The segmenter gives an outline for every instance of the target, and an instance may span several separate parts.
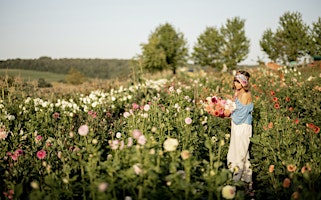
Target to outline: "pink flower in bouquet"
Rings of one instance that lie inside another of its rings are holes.
[[[214,116],[219,117],[225,117],[229,115],[228,113],[232,113],[235,110],[236,106],[235,102],[229,99],[223,99],[219,97],[215,96],[211,97],[206,98],[205,109],[208,113]]]

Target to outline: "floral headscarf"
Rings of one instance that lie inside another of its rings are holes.
[[[242,74],[237,74],[235,77],[235,79],[239,81],[243,87],[247,86],[248,85],[248,81],[246,76]]]

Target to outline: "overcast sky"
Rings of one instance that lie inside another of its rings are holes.
[[[274,32],[278,26],[279,18],[287,11],[301,13],[304,22],[310,25],[321,17],[321,0],[315,0],[212,0],[0,0],[0,60],[19,58],[34,59],[43,56],[54,58],[77,58],[130,59],[141,53],[141,43],[147,43],[149,35],[160,25],[169,23],[178,31],[183,33],[191,52],[200,34],[204,32],[207,27],[215,27],[219,28],[226,23],[227,19],[238,17],[245,20],[245,27],[246,35],[251,41],[250,52],[246,60],[241,64],[255,64],[258,57],[262,58],[266,57],[260,49],[259,42],[264,31],[270,27]]]

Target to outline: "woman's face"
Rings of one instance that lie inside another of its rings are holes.
[[[241,83],[237,80],[234,80],[234,84],[236,89],[238,90],[242,88],[242,87]]]

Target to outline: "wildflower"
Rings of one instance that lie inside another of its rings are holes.
[[[60,160],[62,157],[62,152],[60,151],[57,152],[57,156]]]
[[[4,128],[0,128],[0,139],[6,140],[5,139],[7,138],[8,134],[5,130]]]
[[[86,125],[81,125],[78,130],[79,135],[83,136],[87,136],[89,131],[89,127]]]
[[[285,101],[289,102],[291,100],[289,99],[291,98],[287,97],[286,96]]]
[[[15,154],[12,154],[11,156],[12,160],[16,161],[17,160],[19,156]]]
[[[279,109],[280,107],[281,106],[277,103],[275,103],[274,106],[274,108]]]
[[[290,163],[287,167],[287,170],[290,172],[295,172],[297,168],[295,165],[291,164]]]
[[[99,184],[98,187],[99,192],[103,192],[106,191],[107,187],[108,189],[108,183],[104,182],[103,182]]]
[[[292,112],[293,111],[293,107],[289,107],[289,111]]]
[[[18,149],[13,153],[19,156],[21,156],[23,154],[23,150],[22,149]]]
[[[128,139],[127,147],[131,147],[133,144],[133,140],[130,136]]]
[[[295,125],[296,124],[299,124],[299,119],[298,118],[294,120]]]
[[[282,187],[283,186],[285,188],[289,188],[291,183],[291,180],[289,178],[285,178],[283,181]]]
[[[132,108],[135,110],[139,108],[139,105],[136,103],[132,103]]]
[[[320,128],[319,127],[314,125],[315,124],[309,123],[307,124],[306,125],[306,126],[316,133],[319,133],[320,132]]]
[[[178,145],[178,140],[173,138],[168,138],[168,140],[167,138],[163,144],[163,148],[164,146],[165,151],[170,151],[168,152],[175,151]]]
[[[145,145],[147,141],[145,136],[144,135],[140,135],[142,136],[139,136],[138,141],[137,139],[138,144],[143,145]]]
[[[270,95],[273,96],[275,95],[275,92],[274,91],[270,91]]]
[[[185,119],[185,123],[189,125],[190,124],[192,123],[192,119],[188,117],[186,118]]]
[[[59,117],[59,113],[56,112],[52,115],[54,119],[58,119]]]
[[[69,182],[69,180],[65,177],[63,178],[62,179],[63,183],[68,184]]]
[[[227,185],[223,187],[222,192],[222,196],[226,199],[233,199],[235,197],[236,189],[234,186]]]
[[[70,133],[69,131],[69,137],[71,137],[71,139],[74,135],[75,134],[71,131]]]
[[[37,152],[37,155],[38,159],[44,159],[46,155],[46,151],[45,150],[41,150]]]
[[[126,118],[128,118],[130,115],[130,113],[128,112],[124,112],[123,116]]]
[[[41,141],[43,137],[41,135],[37,135],[35,139],[37,144],[39,142]]]
[[[301,169],[301,173],[304,174],[307,170],[307,166],[303,166]]]
[[[132,197],[128,196],[127,197],[126,195],[125,200],[132,200]]]
[[[92,141],[92,144],[98,144],[98,140],[94,138]]]
[[[39,185],[38,182],[34,181],[33,180],[30,184],[30,186],[34,189],[39,189]]]
[[[278,102],[278,98],[277,97],[273,97],[273,102]]]
[[[154,125],[151,130],[151,132],[155,133],[157,130],[157,129]]]
[[[188,150],[184,150],[181,152],[181,156],[183,160],[185,160],[189,158],[190,156],[190,152]]]
[[[138,139],[142,134],[142,132],[140,130],[136,129],[134,131],[133,129],[132,135],[134,139],[138,140]]]
[[[300,195],[299,192],[295,191],[296,192],[293,192],[291,196],[293,198],[291,199],[297,200],[295,199],[299,199]]]
[[[268,124],[268,128],[271,129],[273,128],[273,122],[271,122]]]
[[[269,171],[271,174],[274,170],[275,165],[274,167],[274,165],[270,165],[269,167]]]
[[[217,137],[213,136],[211,139],[212,142],[214,143],[218,141]]]
[[[117,139],[121,138],[121,133],[119,132],[116,133],[116,138],[119,138]]]
[[[142,170],[139,165],[141,164],[135,164],[134,166],[133,164],[134,171],[136,175],[139,175],[142,171]]]
[[[146,104],[144,107],[144,111],[149,111],[150,109],[150,105]]]
[[[110,147],[112,147],[110,148],[114,150],[118,149],[119,145],[119,140],[109,140],[108,142]]]

